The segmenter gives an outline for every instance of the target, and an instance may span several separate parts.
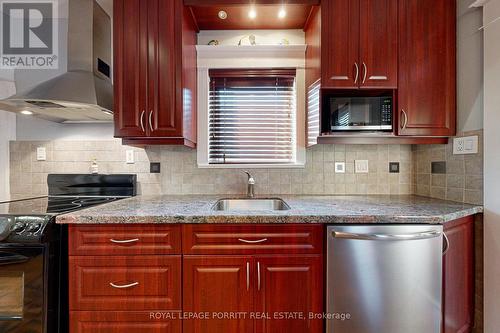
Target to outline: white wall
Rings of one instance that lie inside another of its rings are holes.
[[[9,176],[10,172],[9,163],[10,158],[9,147],[9,140],[16,140],[16,128],[15,115],[8,112],[0,111],[0,202],[9,200],[10,195]]]
[[[469,8],[469,5],[475,0],[457,0],[457,60],[458,118],[457,128],[459,132],[478,130],[483,128],[483,32],[478,30],[482,25],[483,20],[481,8]]]
[[[500,325],[500,316],[498,315],[500,307],[500,185],[500,96],[499,88],[500,84],[500,20],[490,24],[495,19],[500,17],[500,0],[490,0],[485,6],[483,11],[485,28],[484,35],[484,140],[485,149],[484,156],[485,160],[484,171],[484,206],[485,210],[484,223],[484,255],[485,293],[484,297],[485,333],[491,333],[498,332]]]

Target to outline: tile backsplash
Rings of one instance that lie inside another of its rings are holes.
[[[460,136],[470,136],[475,135],[479,136],[479,141],[478,154],[464,155],[453,155],[453,139],[446,145],[418,145],[414,146],[413,157],[415,164],[415,194],[454,201],[477,204],[483,204],[483,133],[481,129],[480,131],[460,133]],[[432,173],[431,168],[432,162],[445,162],[446,166],[446,173]]]
[[[479,135],[479,153],[472,155],[452,155],[452,139],[448,145],[317,145],[307,150],[307,162],[305,168],[256,169],[250,170],[256,180],[255,190],[257,195],[302,194],[416,194],[455,201],[482,204],[483,173],[482,130],[463,135]],[[198,168],[196,162],[196,151],[188,148],[168,146],[154,146],[144,149],[122,146],[120,140],[92,141],[11,141],[10,146],[10,170],[11,198],[15,199],[47,194],[46,178],[48,173],[90,173],[90,161],[95,158],[99,164],[99,173],[137,173],[140,194],[220,194],[233,195],[246,193],[246,178],[241,169],[216,169]],[[354,160],[368,160],[369,173],[354,173]],[[446,162],[445,173],[431,173],[431,162]],[[36,147],[45,147],[47,151],[47,161],[36,161]],[[161,173],[150,173],[150,162],[161,162]],[[126,150],[134,150],[135,164],[126,164]],[[345,173],[335,173],[335,162],[345,162]],[[399,173],[389,173],[389,162],[399,162]]]
[[[196,151],[188,148],[165,146],[155,146],[144,149],[122,146],[120,140],[98,141],[58,141],[14,141],[10,143],[11,168],[10,177],[12,198],[15,199],[47,194],[46,177],[48,173],[88,173],[90,169],[90,161],[95,158],[99,164],[99,173],[137,173],[139,184],[139,194],[241,194],[246,192],[246,178],[241,169],[199,169],[196,163]],[[414,192],[413,160],[414,156],[410,145],[319,145],[307,150],[307,163],[304,169],[260,169],[250,170],[256,180],[256,191],[257,195],[298,194],[410,194]],[[354,173],[354,160],[369,160],[369,173],[360,174]],[[47,151],[47,161],[36,161],[36,147],[45,147]],[[149,162],[161,162],[161,174],[150,174]],[[346,172],[342,174],[334,172],[334,162],[346,162]],[[126,151],[130,149],[134,150],[135,164],[126,164]],[[389,173],[389,162],[400,162],[400,173]]]

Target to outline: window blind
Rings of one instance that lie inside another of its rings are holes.
[[[295,162],[295,127],[296,105],[295,82],[295,70],[210,70],[209,119],[209,164],[286,164]]]

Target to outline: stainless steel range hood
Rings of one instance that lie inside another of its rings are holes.
[[[40,84],[29,90],[0,101],[0,109],[17,113],[32,114],[37,117],[60,123],[89,122],[111,122],[113,118],[113,92],[110,67],[112,54],[111,29],[111,20],[109,16],[95,0],[69,0],[68,40],[68,72]]]

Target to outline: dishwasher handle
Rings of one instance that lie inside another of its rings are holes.
[[[367,240],[392,241],[400,241],[415,240],[428,239],[438,237],[442,235],[442,232],[438,231],[426,231],[417,233],[399,234],[365,234],[344,232],[336,231],[332,231],[332,237],[342,239]]]

